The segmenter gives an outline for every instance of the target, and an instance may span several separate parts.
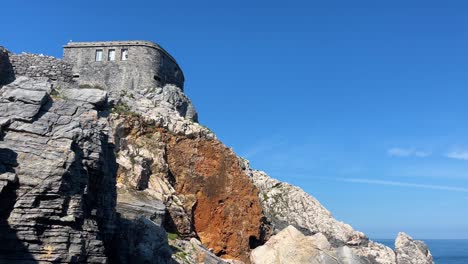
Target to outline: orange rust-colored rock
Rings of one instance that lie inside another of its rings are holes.
[[[182,195],[196,195],[196,204],[194,208],[194,222],[195,230],[205,246],[213,249],[215,254],[227,258],[236,258],[249,263],[250,243],[260,239],[263,215],[260,203],[258,199],[258,191],[249,179],[243,172],[234,153],[218,141],[200,138],[193,139],[170,136],[167,147],[167,161],[171,172],[175,179],[175,187],[177,192]]]
[[[116,135],[122,164],[119,168],[119,180],[120,184],[138,194],[134,197],[145,197],[151,199],[147,194],[157,197],[161,196],[167,207],[168,211],[165,228],[178,233],[183,237],[187,238],[196,234],[206,248],[212,248],[215,254],[225,258],[238,259],[248,263],[251,247],[259,245],[266,240],[264,220],[257,189],[243,170],[236,155],[232,151],[217,140],[203,137],[190,137],[170,132],[160,127],[146,124],[144,119],[136,117],[127,117],[116,122],[118,129]],[[170,184],[170,186],[162,189],[154,182]],[[158,180],[154,178],[164,178],[164,180]],[[173,195],[171,190],[176,191]]]

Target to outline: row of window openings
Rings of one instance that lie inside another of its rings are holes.
[[[103,61],[103,50],[101,49],[97,49],[95,55],[95,61]],[[116,53],[115,49],[109,49],[108,52],[108,61],[115,61]],[[128,49],[122,49],[121,52],[121,60],[124,61],[128,60]]]

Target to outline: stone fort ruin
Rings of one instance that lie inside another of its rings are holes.
[[[173,57],[157,44],[147,41],[106,41],[102,42],[70,42],[64,46],[63,59],[37,54],[26,53],[14,54],[0,46],[0,86],[13,82],[16,77],[45,78],[50,82],[55,94],[60,94],[66,99],[72,91],[75,97],[79,95],[84,98],[92,98],[97,89],[106,91],[107,102],[112,106],[123,110],[156,115],[157,109],[163,109],[154,107],[166,101],[180,102],[171,106],[181,115],[196,122],[197,118],[196,111],[184,94],[184,76],[181,69]],[[175,97],[185,99],[176,101]],[[139,104],[133,104],[136,100]]]
[[[102,42],[70,42],[64,47],[62,60],[49,56],[28,53],[14,54],[0,46],[0,82],[8,83],[14,80],[14,76],[41,77],[47,77],[53,82],[66,82],[73,81],[83,88],[97,88],[109,91],[111,96],[116,98],[120,92],[131,90],[138,92],[148,91],[157,87],[163,87],[167,85],[175,85],[183,91],[184,87],[184,76],[181,69],[173,57],[159,45],[148,41],[106,41]]]
[[[146,90],[155,87],[162,87],[167,84],[171,84],[183,89],[184,81],[184,76],[181,69],[173,57],[161,47],[153,42],[145,41],[107,41],[103,42],[70,42],[64,46],[63,58],[63,62],[67,63],[72,66],[72,78],[82,87],[109,89],[122,91],[130,89],[133,90]]]

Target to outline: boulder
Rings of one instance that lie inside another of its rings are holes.
[[[75,89],[72,88],[68,89],[63,89],[61,92],[66,99],[84,102],[89,103],[95,106],[101,106],[105,104],[107,100],[107,91],[98,89],[90,89],[86,88],[80,89]]]
[[[293,226],[288,226],[277,234],[270,238],[265,244],[254,249],[251,253],[250,259],[252,264],[298,264],[302,263],[315,264],[332,264],[339,263],[337,254],[333,250],[324,235],[319,233],[313,236],[305,236]]]
[[[320,202],[313,197],[297,187],[277,180],[270,177],[265,172],[250,169],[248,161],[241,159],[242,166],[260,192],[259,197],[262,203],[262,207],[269,221],[273,226],[275,233],[289,225],[292,225],[307,234],[323,233],[330,242],[336,246],[348,245],[352,246],[367,245],[368,239],[362,232],[356,231],[348,224],[336,220],[328,210],[320,204]]]
[[[402,232],[400,232],[397,237],[395,243],[395,250],[396,254],[397,264],[434,264],[433,259],[431,253],[426,245],[423,241],[415,240],[406,234]]]

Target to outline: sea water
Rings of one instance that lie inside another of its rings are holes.
[[[431,252],[433,256],[434,262],[437,264],[468,264],[468,239],[420,239],[425,242]],[[389,247],[394,248],[394,240],[386,239],[376,240],[375,241],[383,244]]]

